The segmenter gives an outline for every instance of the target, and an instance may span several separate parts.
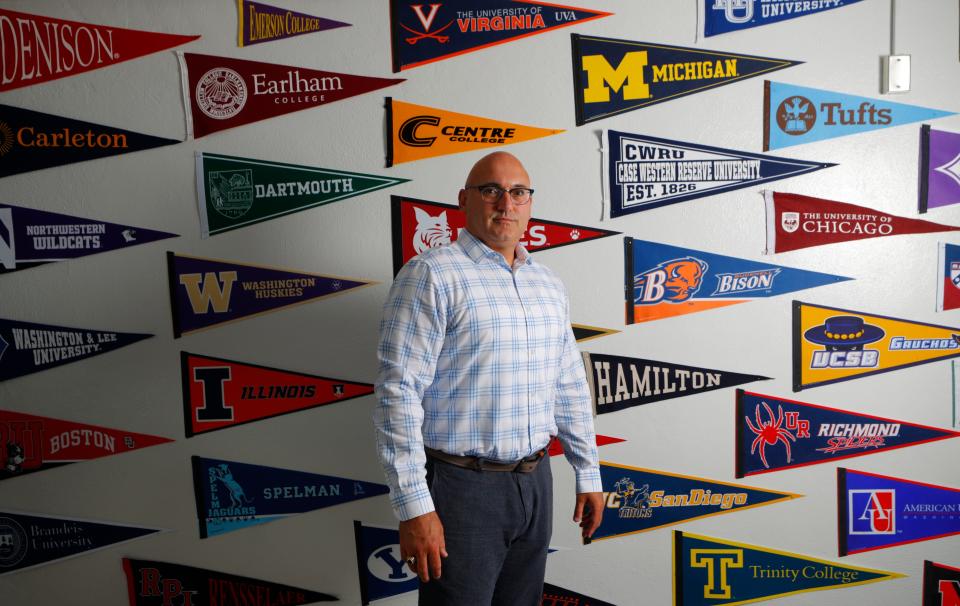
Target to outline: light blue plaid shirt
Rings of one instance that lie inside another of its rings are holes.
[[[376,386],[377,404],[373,412],[378,453],[389,485],[392,505],[399,519],[406,520],[435,510],[426,482],[424,445],[451,454],[477,456],[498,461],[518,461],[546,446],[553,435],[559,436],[566,457],[576,471],[577,493],[602,491],[590,398],[584,369],[569,322],[568,301],[562,282],[547,268],[533,261],[523,246],[518,246],[513,270],[503,258],[464,229],[454,244],[430,250],[409,261],[397,275],[384,307],[378,348],[379,370]]]

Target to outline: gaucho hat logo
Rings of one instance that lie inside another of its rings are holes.
[[[867,344],[877,341],[884,337],[885,333],[880,327],[866,324],[860,316],[843,315],[828,318],[823,325],[808,329],[804,334],[804,338],[813,343],[825,346],[830,350],[856,350]]]

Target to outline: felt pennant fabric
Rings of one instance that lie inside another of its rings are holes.
[[[606,445],[618,443],[626,441],[625,439],[597,434],[595,442],[598,447]],[[557,456],[563,454],[564,452],[562,445],[558,439],[555,436],[548,445],[548,456]]]
[[[573,323],[572,328],[576,342],[582,342],[621,332],[621,331],[613,329],[597,327]]]
[[[960,203],[960,133],[956,133],[932,129],[929,125],[921,125],[919,196],[919,213],[925,213],[931,208],[936,208]]]
[[[385,528],[368,525],[354,520],[354,536],[362,604],[365,606],[374,601],[417,590],[419,586],[419,578],[407,565],[401,556],[399,534],[397,528]]]
[[[938,247],[938,266],[939,270],[937,278],[937,311],[942,311],[960,308],[960,246],[947,243],[940,243]]]
[[[860,2],[862,0],[834,0],[814,2],[798,0],[703,0],[705,22],[703,34],[707,37],[764,25],[814,14]]]
[[[541,606],[614,606],[612,603],[601,600],[549,583],[544,582],[543,593],[541,600]]]
[[[960,567],[944,565],[927,560],[924,562],[923,581],[923,597],[922,606],[960,606]]]
[[[350,26],[351,24],[278,7],[251,0],[237,0],[238,22],[238,46],[243,47],[337,28]]]

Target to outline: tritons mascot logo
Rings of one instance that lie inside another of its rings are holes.
[[[860,316],[843,315],[828,318],[823,325],[808,329],[804,334],[804,338],[809,342],[826,347],[824,351],[814,351],[809,367],[815,369],[838,368],[870,368],[877,367],[879,363],[879,350],[864,349],[864,345],[883,339],[885,332],[880,327],[866,324]]]
[[[650,504],[649,484],[644,484],[640,489],[636,488],[634,481],[626,476],[614,483],[614,492],[610,493],[607,500],[607,507],[618,509],[618,516],[622,519],[643,519],[652,517],[653,513]]]
[[[785,420],[782,406],[778,404],[778,412],[775,418],[771,408],[765,401],[755,407],[755,425],[748,416],[744,417],[749,429],[757,436],[751,444],[751,456],[757,451],[765,468],[770,468],[766,458],[765,448],[782,442],[786,449],[787,464],[791,463],[792,459],[790,442],[795,442],[797,438],[810,438],[809,432],[810,424],[809,420],[800,419],[798,411],[787,411]],[[761,404],[767,413],[767,421],[761,420],[760,411]]]
[[[211,308],[214,313],[224,313],[228,312],[234,282],[238,279],[237,271],[224,271],[222,272],[209,272],[202,274],[182,274],[179,278],[179,282],[186,289],[193,313],[198,314],[206,314]]]
[[[703,587],[703,599],[730,599],[732,595],[732,588],[728,580],[728,570],[732,568],[743,568],[744,554],[742,549],[691,549],[690,554],[690,566],[694,568],[705,568],[707,572],[708,583]]]
[[[664,301],[672,303],[678,303],[686,301],[692,297],[699,291],[708,268],[708,263],[691,256],[667,261],[635,277],[634,286],[637,292],[636,304],[655,304]]]
[[[849,490],[849,534],[854,535],[885,535],[896,534],[895,497],[895,489],[884,489],[880,490]]]

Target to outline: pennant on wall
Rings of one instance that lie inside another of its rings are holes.
[[[553,437],[548,445],[548,456],[557,456],[564,453],[563,447],[558,438]],[[598,447],[627,441],[624,439],[596,434],[596,444]]]
[[[180,143],[182,141],[154,136],[7,105],[0,103],[0,178],[36,170]]]
[[[612,15],[611,13],[531,0],[470,0],[447,4],[433,3],[425,5],[407,0],[391,0],[390,5],[393,72],[404,70],[560,28]]]
[[[951,112],[877,99],[776,82],[766,81],[764,89],[764,118],[763,151],[781,148],[814,141],[855,134],[909,123],[938,118],[956,114]]]
[[[960,203],[960,133],[956,133],[931,129],[929,125],[921,125],[919,192],[919,213],[926,213],[929,208],[935,208]]]
[[[828,462],[921,444],[960,436],[958,432],[818,405],[737,390],[736,415],[736,478],[785,469]]]
[[[438,156],[507,145],[562,133],[563,129],[548,129],[516,124],[500,120],[453,112],[437,108],[412,104],[386,97],[388,140],[386,166]]]
[[[377,283],[358,279],[297,272],[265,266],[242,264],[226,261],[178,255],[168,251],[169,286],[171,295],[174,338],[214,326],[312,301]]]
[[[960,356],[960,328],[941,326],[891,317],[793,301],[793,391],[849,380]]]
[[[405,80],[369,77],[218,56],[192,53],[178,53],[186,112],[187,135],[198,138],[214,132],[337,101],[397,84]]]
[[[960,534],[960,488],[941,486],[842,468],[837,468],[838,492],[838,521],[839,555],[843,556]]]
[[[937,282],[937,311],[942,311],[960,308],[960,246],[947,243],[940,243],[938,247],[938,262],[939,272]]]
[[[181,352],[181,373],[186,437],[270,418],[356,398],[373,393],[373,385],[289,371],[185,352]]]
[[[465,215],[457,206],[401,196],[391,196],[391,207],[394,275],[411,258],[431,248],[435,248],[456,241],[466,225]],[[620,234],[617,232],[578,225],[534,218],[530,218],[528,226],[520,241],[530,253]]]
[[[578,126],[587,123],[793,66],[803,62],[635,41],[604,38],[571,34],[576,120]]]
[[[610,206],[610,217],[616,217],[808,173],[836,165],[762,155],[606,129],[603,144],[604,193]]]
[[[767,244],[766,253],[780,253],[810,247],[862,239],[896,235],[953,231],[960,231],[960,227],[946,225],[893,215],[862,206],[795,194],[768,191],[764,191],[767,228]]]
[[[409,181],[404,179],[244,158],[197,152],[196,159],[198,199],[202,237],[206,237],[374,191]]]
[[[0,381],[14,378],[103,354],[153,336],[152,334],[110,332],[19,321],[0,318]]]
[[[2,65],[1,92],[70,76],[113,65],[167,49],[198,39],[200,35],[177,35],[136,30],[60,19],[8,10],[0,8],[0,61]]]
[[[352,25],[347,23],[319,17],[248,0],[237,0],[238,20],[238,46],[242,47]]]
[[[841,564],[794,553],[720,539],[674,531],[674,605],[679,606],[699,606],[744,604],[815,591],[852,587],[880,581],[903,578],[903,574]]]
[[[928,560],[924,561],[922,606],[955,606],[960,605],[960,568],[939,564]]]
[[[597,327],[574,323],[571,326],[576,342],[582,342],[621,332],[621,331],[613,329]]]
[[[763,376],[730,372],[638,358],[583,352],[583,358],[596,414],[602,414],[659,401],[701,393],[771,378]]]
[[[399,535],[398,530],[366,525],[358,521],[354,521],[354,531],[358,573],[362,605],[366,606],[372,601],[417,590],[419,586],[419,578],[407,565],[401,557]]]
[[[677,316],[727,306],[852,279],[841,276],[791,268],[625,237],[625,267],[626,323],[630,324]]]
[[[543,585],[543,594],[541,599],[540,606],[614,606],[612,603],[601,600],[567,589],[545,582]]]
[[[741,30],[804,16],[856,3],[861,0],[832,0],[828,2],[800,2],[793,0],[703,0],[705,21],[704,28],[705,37]]]

